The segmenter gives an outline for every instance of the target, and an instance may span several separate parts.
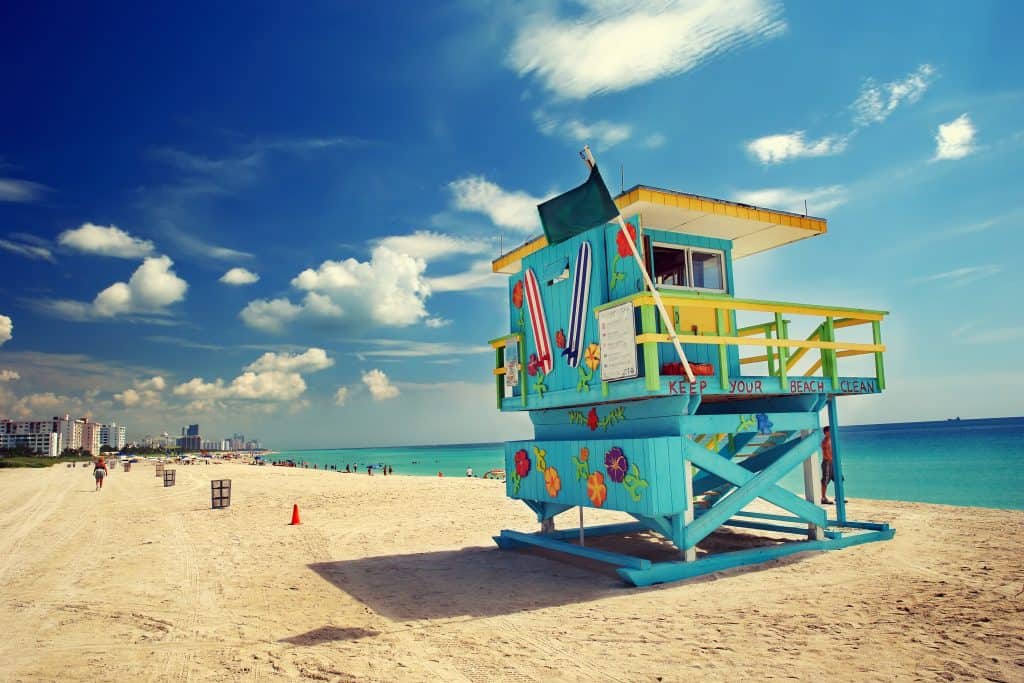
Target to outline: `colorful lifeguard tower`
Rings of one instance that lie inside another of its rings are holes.
[[[504,530],[494,539],[502,549],[536,547],[610,563],[627,583],[643,585],[673,581],[811,550],[830,550],[893,537],[889,524],[847,520],[839,434],[831,429],[836,487],[834,520],[820,503],[820,412],[827,407],[830,425],[838,426],[836,397],[880,393],[885,384],[880,324],[887,312],[736,297],[733,264],[741,258],[827,233],[826,220],[645,186],[635,186],[614,198],[668,314],[662,317],[618,222],[598,226],[553,245],[540,237],[494,260],[493,272],[509,275],[510,333],[494,340],[497,405],[502,411],[529,411],[535,438],[505,443],[507,495],[528,505],[542,525],[539,533]],[[658,561],[586,545],[589,538],[654,531],[679,549],[677,560]],[[698,545],[722,526],[761,530],[793,540],[698,557]],[[584,528],[583,507],[627,512],[635,522]],[[580,507],[579,528],[554,530],[554,516]],[[779,486],[784,476],[803,466],[804,496]],[[676,335],[695,376],[690,382],[673,344]],[[858,368],[859,375],[842,374],[843,366]],[[756,498],[772,504],[748,510]],[[801,325],[810,334],[790,337]],[[741,326],[737,317],[754,319]]]

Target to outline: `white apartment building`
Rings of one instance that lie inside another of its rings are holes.
[[[126,428],[123,426],[118,426],[115,422],[108,425],[101,425],[100,430],[100,445],[110,447],[116,450],[120,450],[124,448],[126,444]]]
[[[60,454],[62,441],[58,426],[58,418],[47,420],[33,420],[17,421],[6,419],[0,419],[0,449],[5,449],[23,447],[28,448],[37,453],[54,457]]]
[[[67,413],[62,417],[53,418],[56,425],[55,431],[59,433],[61,437],[61,450],[68,449],[78,449],[82,447],[82,420],[72,420]]]

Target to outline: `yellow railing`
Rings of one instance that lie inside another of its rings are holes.
[[[767,362],[770,376],[779,376],[784,391],[787,384],[787,375],[808,352],[817,351],[819,356],[804,376],[810,376],[820,369],[823,377],[832,378],[833,387],[838,385],[838,358],[874,354],[875,374],[879,389],[885,386],[883,354],[885,347],[881,342],[880,322],[888,312],[882,311],[735,298],[721,295],[663,291],[661,295],[675,330],[683,343],[718,346],[718,376],[723,389],[729,389],[728,346],[760,346],[765,348],[765,354],[741,358],[740,364]],[[658,359],[658,344],[670,342],[671,338],[659,320],[652,294],[640,293],[597,307],[596,311],[630,301],[640,309],[641,328],[635,339],[643,351],[647,388],[653,390],[660,388],[660,369]],[[789,339],[789,315],[816,316],[824,319],[807,339]],[[836,337],[836,329],[871,324],[873,343],[839,341]],[[731,314],[734,310],[773,314],[770,321],[733,330]]]

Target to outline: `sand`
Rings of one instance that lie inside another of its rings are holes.
[[[0,471],[0,681],[276,681],[280,680],[361,681],[673,681],[787,678],[802,680],[1024,680],[1024,512],[851,499],[851,517],[891,521],[898,530],[895,540],[828,553],[811,553],[687,582],[641,589],[627,587],[609,572],[526,553],[497,551],[489,537],[503,528],[537,529],[524,505],[505,499],[503,484],[482,480],[368,476],[235,464],[177,467],[178,485],[164,489],[149,464],[140,463],[129,473],[113,470],[102,493],[94,493],[90,468]],[[224,477],[235,482],[231,509],[209,510],[209,480]],[[587,523],[620,519],[615,513],[587,511]],[[293,502],[300,505],[302,525],[288,526]]]

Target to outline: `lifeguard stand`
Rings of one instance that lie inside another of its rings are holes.
[[[595,228],[552,246],[541,236],[493,261],[493,271],[509,275],[510,333],[494,340],[497,405],[502,411],[529,411],[535,439],[505,443],[507,495],[529,505],[542,525],[539,534],[505,530],[494,538],[501,548],[540,547],[611,563],[623,579],[637,586],[672,581],[805,551],[836,549],[894,536],[888,524],[846,520],[836,402],[838,396],[881,393],[885,386],[880,311],[736,298],[733,277],[735,260],[826,233],[826,220],[638,185],[614,199],[630,228],[696,375],[694,383],[685,378],[666,327],[616,222]],[[679,560],[666,562],[585,546],[585,538],[652,530],[679,548]],[[757,529],[798,538],[733,552],[697,555],[698,544],[721,527]],[[836,519],[820,505],[820,410],[828,407],[836,474]],[[553,517],[580,506],[628,512],[634,523],[554,531]],[[805,495],[801,497],[780,486],[783,476],[802,466]],[[869,377],[841,374],[839,360],[859,356],[843,364],[874,365]],[[757,498],[775,506],[768,511],[746,509]],[[857,331],[871,341],[839,340]],[[807,337],[790,338],[802,321]],[[737,315],[757,320],[740,326]],[[756,355],[740,355],[752,346]]]

